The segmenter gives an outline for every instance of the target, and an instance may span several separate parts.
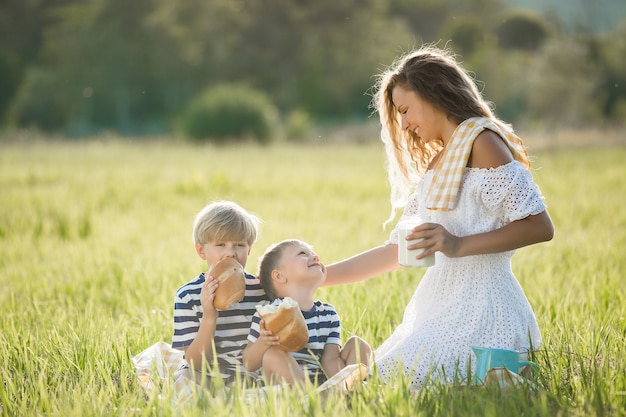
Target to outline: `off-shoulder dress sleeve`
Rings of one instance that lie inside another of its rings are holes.
[[[533,180],[532,173],[515,160],[505,165],[492,169],[486,170],[483,180],[481,196],[483,203],[487,208],[510,222],[522,219],[540,213],[546,209],[543,197],[538,186]]]

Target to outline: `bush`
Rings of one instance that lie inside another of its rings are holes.
[[[223,84],[204,92],[201,96],[189,103],[182,113],[180,120],[180,127],[184,135],[194,140],[199,141],[207,140],[222,143],[238,139],[253,138],[260,143],[268,143],[275,130],[277,120],[275,107],[266,95],[256,90],[241,85]]]
[[[533,120],[558,126],[582,127],[601,122],[601,113],[594,95],[601,81],[598,77],[597,68],[589,59],[588,50],[584,44],[573,39],[555,39],[546,43],[539,53],[535,55],[533,61],[527,68],[529,79],[527,90],[528,110],[526,116]]]
[[[442,34],[443,38],[451,41],[453,50],[458,53],[464,56],[469,56],[475,51],[483,46],[487,39],[488,35],[482,23],[476,17],[466,16],[451,21],[444,29]]]
[[[305,110],[297,109],[289,113],[285,124],[286,134],[288,139],[294,141],[303,141],[311,129],[312,121],[310,116]]]
[[[540,14],[524,10],[514,11],[503,17],[502,23],[495,29],[495,33],[499,40],[500,47],[506,49],[517,49],[529,51],[537,51],[550,37],[551,33],[550,26]]]

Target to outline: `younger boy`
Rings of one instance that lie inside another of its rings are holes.
[[[218,283],[217,279],[203,272],[176,291],[174,309],[174,328],[172,347],[184,351],[187,366],[196,371],[197,381],[202,380],[203,359],[213,372],[212,366],[217,362],[219,374],[227,385],[235,381],[236,375],[256,381],[261,379],[260,374],[246,372],[242,365],[242,353],[256,305],[267,299],[258,279],[246,272],[246,288],[243,300],[226,310],[220,311],[215,309],[213,302]],[[226,201],[217,201],[206,206],[196,216],[193,228],[193,237],[197,254],[204,260],[209,268],[223,258],[232,257],[245,267],[252,246],[256,239],[260,222],[258,218],[235,203]],[[208,383],[218,374],[208,372],[204,380]]]
[[[253,318],[247,345],[243,353],[243,363],[247,370],[255,371],[262,367],[265,378],[271,383],[285,382],[291,384],[309,382],[322,383],[348,365],[362,363],[369,366],[371,349],[367,342],[355,336],[351,337],[342,349],[340,320],[332,305],[314,299],[315,292],[326,279],[326,268],[309,244],[296,240],[285,240],[269,248],[260,260],[259,273],[261,284],[273,304],[279,304],[282,298],[289,297],[298,303],[307,324],[309,335],[308,344],[298,352],[286,352],[278,348],[278,338],[265,329],[264,323],[256,312]]]

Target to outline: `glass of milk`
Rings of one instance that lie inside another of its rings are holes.
[[[402,265],[408,267],[427,267],[435,265],[435,255],[432,254],[422,259],[416,259],[416,256],[420,255],[423,251],[423,249],[408,250],[407,246],[421,241],[422,239],[411,240],[407,241],[406,236],[410,235],[413,228],[427,221],[418,215],[404,217],[397,225],[398,233],[398,262]]]

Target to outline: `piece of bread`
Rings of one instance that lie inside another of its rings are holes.
[[[272,334],[279,337],[279,348],[285,351],[296,352],[305,347],[308,342],[309,338],[308,328],[298,304],[291,298],[285,297],[279,305],[265,305],[256,307],[258,313],[260,317],[264,321],[266,330],[271,330]]]
[[[246,286],[244,272],[242,265],[233,258],[225,258],[212,265],[207,274],[212,276],[219,281],[219,285],[216,291],[214,299],[214,307],[219,310],[225,310],[232,306],[244,298]]]

